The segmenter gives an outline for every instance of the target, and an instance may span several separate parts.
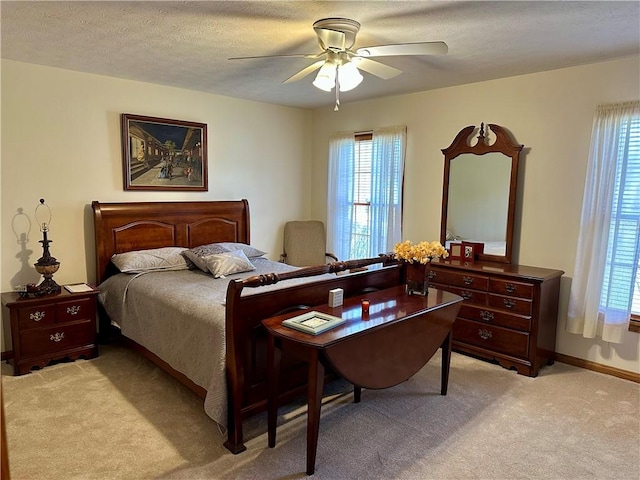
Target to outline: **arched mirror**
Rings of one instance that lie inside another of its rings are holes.
[[[485,136],[484,124],[481,124],[475,145],[470,145],[470,140],[476,129],[475,125],[466,127],[459,132],[449,147],[442,150],[445,158],[440,242],[448,248],[452,242],[473,242],[482,244],[482,253],[477,254],[477,260],[511,263],[513,250],[513,235],[516,203],[519,153],[524,146],[513,143],[505,129],[495,124],[488,124],[487,137],[492,131],[496,140],[490,144]]]

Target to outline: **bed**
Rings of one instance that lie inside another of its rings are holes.
[[[249,206],[246,200],[204,202],[142,202],[110,203],[92,202],[95,234],[97,283],[101,290],[99,306],[101,334],[116,325],[125,341],[204,399],[205,412],[227,430],[226,448],[235,454],[244,450],[242,420],[266,409],[267,392],[266,375],[266,334],[261,323],[263,319],[282,312],[326,303],[329,289],[343,288],[347,297],[372,289],[386,288],[401,283],[402,273],[400,266],[387,256],[299,269],[258,257],[250,259],[256,270],[216,279],[197,269],[155,272],[144,274],[120,273],[112,261],[113,255],[169,247],[191,248],[222,242],[250,245],[250,223]],[[285,402],[304,391],[306,384],[306,368],[299,362],[283,358],[280,401]],[[357,273],[345,273],[360,269]]]

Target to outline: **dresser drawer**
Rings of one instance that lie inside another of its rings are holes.
[[[89,319],[78,323],[63,325],[58,325],[46,328],[30,329],[20,333],[21,354],[23,357],[32,356],[55,352],[60,352],[75,347],[94,343],[95,339],[95,323]]]
[[[431,268],[428,273],[429,278],[431,282],[444,284],[478,290],[487,291],[489,284],[489,277],[473,273],[449,271]]]
[[[491,294],[488,297],[488,304],[494,308],[504,310],[518,314],[528,316],[530,316],[532,311],[532,301],[524,299]]]
[[[531,318],[529,317],[512,314],[497,310],[475,306],[463,303],[460,310],[459,317],[483,323],[515,329],[527,332],[531,332]]]
[[[527,358],[529,351],[529,334],[513,330],[500,327],[458,318],[454,323],[453,332],[453,340],[489,350],[523,358]]]
[[[448,291],[455,294],[460,296],[464,299],[465,303],[479,305],[483,306],[488,305],[488,294],[485,292],[469,289],[459,287],[455,287],[448,285],[444,285],[436,283],[430,283],[430,287],[431,286],[440,290]]]
[[[23,308],[18,309],[18,323],[20,329],[27,329],[40,327],[48,325],[53,325],[55,321],[56,308],[55,304],[47,304],[43,305]]]
[[[90,298],[85,298],[64,302],[57,303],[57,323],[63,323],[89,319],[94,318],[95,302],[93,297]]]
[[[531,284],[500,279],[491,278],[489,284],[489,288],[491,292],[508,296],[532,299],[533,297],[534,286]]]

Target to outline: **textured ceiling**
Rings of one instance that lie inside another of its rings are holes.
[[[445,41],[450,49],[445,56],[386,57],[379,60],[404,71],[401,75],[385,81],[364,72],[364,82],[355,90],[341,94],[341,103],[480,81],[596,62],[631,55],[640,55],[640,2],[560,1],[471,1],[328,1],[203,1],[134,1],[1,1],[0,6],[0,37],[2,58],[285,105],[311,108],[334,105],[334,94],[321,91],[312,86],[313,74],[297,82],[282,84],[284,80],[314,61],[302,58],[255,59],[229,61],[228,57],[304,53],[316,53],[320,50],[311,24],[324,17],[347,17],[362,23],[355,47],[407,42]]]

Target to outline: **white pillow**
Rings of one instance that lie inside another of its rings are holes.
[[[227,253],[230,250],[217,243],[213,243],[192,248],[184,251],[182,254],[184,256],[201,270],[208,273],[208,269],[206,265],[205,257],[215,254]]]
[[[236,251],[210,255],[203,258],[210,273],[216,278],[220,278],[231,274],[245,272],[255,270],[255,266],[250,261],[242,250],[238,250]]]
[[[162,270],[184,270],[190,267],[182,253],[187,249],[183,247],[162,247],[162,248],[133,251],[113,255],[111,261],[121,272],[132,273],[137,273]]]
[[[245,255],[249,258],[255,258],[263,256],[267,253],[250,245],[244,243],[236,242],[221,242],[217,244],[223,248],[227,248],[227,251],[231,251],[242,250]]]

